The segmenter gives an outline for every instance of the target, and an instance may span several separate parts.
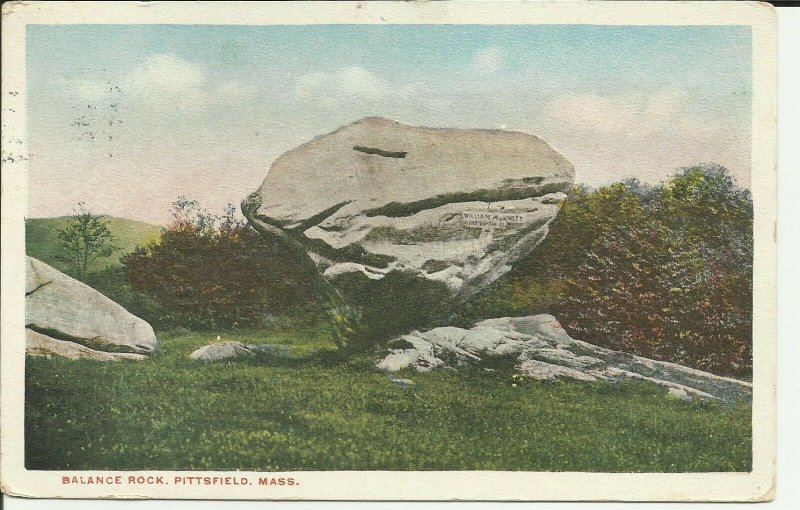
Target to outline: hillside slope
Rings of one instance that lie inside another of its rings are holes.
[[[26,254],[42,261],[63,272],[67,269],[65,264],[57,258],[60,250],[60,243],[58,237],[58,231],[68,225],[69,217],[56,217],[54,218],[36,218],[26,219]],[[113,217],[105,217],[109,222],[109,226],[114,239],[114,245],[118,247],[110,257],[98,261],[92,270],[100,270],[118,263],[121,256],[134,250],[138,246],[150,241],[157,241],[160,236],[160,226],[129,219]]]

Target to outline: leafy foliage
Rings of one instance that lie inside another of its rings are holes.
[[[575,188],[564,202],[547,238],[538,249],[521,261],[512,273],[461,315],[472,319],[489,311],[519,314],[548,312],[558,316],[573,336],[601,345],[733,376],[749,376],[752,368],[752,200],[749,191],[737,187],[724,168],[714,165],[704,165],[685,169],[664,184],[649,187],[634,179],[593,190]]]
[[[230,205],[221,218],[210,214],[193,201],[181,197],[174,203],[173,220],[162,233],[160,241],[138,249],[122,259],[125,275],[133,289],[149,295],[165,308],[177,314],[192,318],[206,326],[244,326],[264,324],[273,320],[278,313],[299,316],[313,314],[314,294],[304,269],[286,251],[284,247],[261,236],[235,218],[235,209]]]
[[[114,239],[111,233],[108,220],[100,216],[95,215],[85,208],[85,204],[82,202],[78,204],[79,209],[70,219],[67,225],[58,231],[57,237],[61,245],[61,252],[58,259],[67,265],[68,271],[80,280],[84,279],[92,267],[99,259],[109,257],[116,248],[112,243]]]
[[[113,301],[119,304],[132,314],[145,320],[157,331],[184,328],[203,330],[211,326],[207,322],[192,316],[173,311],[166,308],[148,294],[135,290],[129,282],[122,266],[117,264],[89,274],[84,282],[97,290]]]

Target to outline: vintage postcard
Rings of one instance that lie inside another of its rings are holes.
[[[763,501],[773,498],[775,474],[775,15],[771,6],[753,2],[453,2],[7,2],[2,10],[2,488],[7,494],[32,497],[323,500],[499,500]]]

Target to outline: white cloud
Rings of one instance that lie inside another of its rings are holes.
[[[174,95],[195,92],[202,88],[207,79],[205,66],[187,60],[179,56],[168,54],[158,54],[149,58],[142,64],[131,71],[125,80],[125,85],[131,92],[139,94],[163,94]]]
[[[403,86],[399,89],[398,93],[398,97],[404,100],[418,100],[423,93],[424,89],[419,83],[411,83]]]
[[[222,105],[231,106],[244,103],[254,98],[260,92],[258,87],[231,81],[215,84],[208,79],[208,71],[206,66],[171,54],[158,54],[150,57],[116,81],[106,81],[81,79],[66,83],[77,97],[89,101],[120,100],[139,109],[158,109],[167,111],[176,107],[184,111],[199,111],[211,105]]]
[[[494,74],[505,66],[505,54],[501,48],[493,46],[482,49],[473,56],[473,66],[480,72],[486,74]]]
[[[640,136],[664,129],[680,112],[683,98],[680,94],[670,91],[664,91],[645,98],[638,95],[601,96],[592,94],[583,94],[558,97],[547,106],[545,114],[552,121],[563,124],[565,128],[606,134],[619,133],[629,133],[634,136]]]
[[[662,91],[652,96],[649,100],[642,114],[643,118],[654,124],[664,123],[673,120],[680,111],[685,98],[683,93],[678,91]]]
[[[554,121],[559,122],[570,128],[581,130],[610,133],[618,132],[630,127],[635,122],[637,115],[636,109],[628,102],[611,98],[587,94],[585,95],[562,96],[551,102],[546,109],[546,116]]]
[[[345,93],[354,96],[380,97],[388,94],[391,92],[388,82],[372,73],[361,67],[347,67],[340,70],[337,74],[337,85],[340,90]]]
[[[295,81],[295,92],[297,96],[305,98],[320,94],[331,82],[331,75],[327,73],[312,73],[300,76]]]
[[[691,100],[681,91],[665,90],[606,96],[582,94],[559,97],[548,104],[539,122],[537,132],[564,153],[576,167],[577,180],[591,185],[601,185],[634,175],[645,181],[657,182],[668,177],[679,167],[713,161],[729,168],[734,176],[746,185],[750,170],[750,146],[749,135],[746,131],[729,129],[726,117],[715,116],[701,109],[704,103]]]
[[[332,72],[325,72],[311,73],[298,77],[295,81],[295,93],[298,97],[305,98],[317,97],[322,99],[339,97],[343,96],[361,99],[378,99],[390,95],[392,90],[388,81],[364,68],[358,66],[342,67]]]
[[[225,82],[217,87],[212,94],[213,100],[218,103],[229,104],[238,104],[252,99],[258,95],[259,91],[258,87],[251,85],[247,85],[236,82]]]

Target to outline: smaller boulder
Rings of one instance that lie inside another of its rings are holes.
[[[89,359],[107,361],[126,359],[143,360],[154,354],[158,347],[158,340],[151,326],[144,320],[132,314],[120,305],[93,288],[32,257],[27,257],[25,307],[26,351],[29,355],[62,356],[71,359]]]
[[[240,342],[230,341],[225,341],[204,346],[197,349],[190,354],[191,358],[197,361],[214,362],[243,360],[264,357],[290,357],[289,348],[285,345],[253,344],[244,344]]]

